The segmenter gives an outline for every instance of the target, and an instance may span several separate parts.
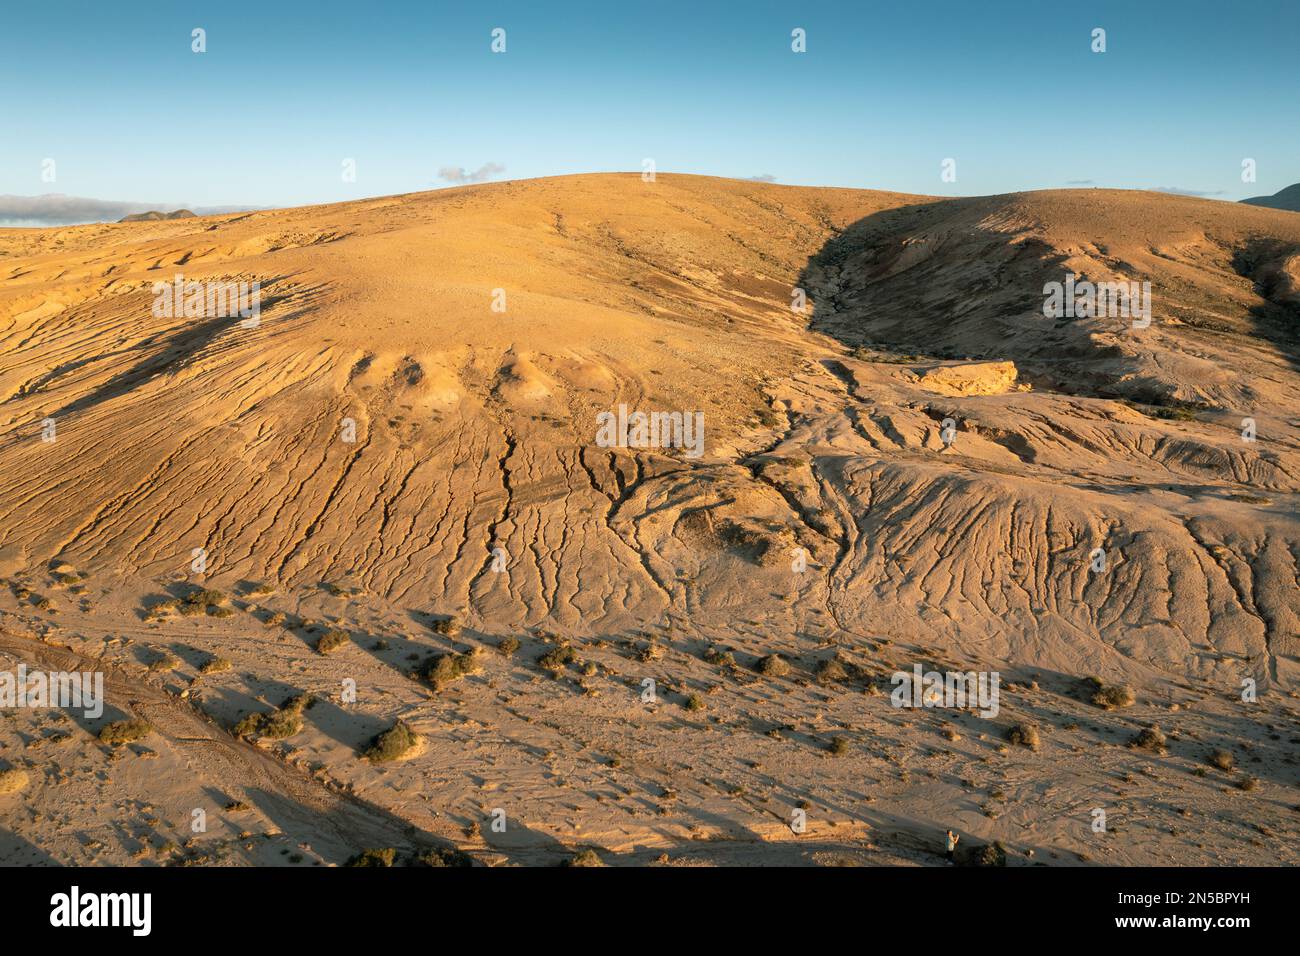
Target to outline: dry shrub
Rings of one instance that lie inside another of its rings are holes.
[[[1142,729],[1130,742],[1129,746],[1138,749],[1160,754],[1166,754],[1167,738],[1157,725]]]
[[[1021,723],[1013,726],[1006,732],[1006,738],[1009,743],[1025,746],[1033,750],[1040,749],[1040,735],[1037,726],[1030,723]]]
[[[346,631],[339,629],[330,629],[323,634],[316,646],[316,650],[323,655],[327,655],[349,643],[349,637]]]
[[[1112,710],[1132,706],[1136,700],[1136,695],[1132,689],[1123,685],[1103,685],[1096,690],[1090,699],[1093,704],[1106,710]]]
[[[1216,749],[1209,756],[1209,763],[1213,766],[1224,771],[1231,771],[1235,765],[1235,761],[1233,755],[1228,751],[1221,749]]]
[[[28,773],[23,769],[12,769],[0,770],[0,795],[8,795],[20,792],[27,787],[30,781]]]
[[[99,741],[114,746],[137,741],[142,739],[152,732],[152,727],[145,721],[134,719],[110,722],[99,731]]]
[[[393,727],[377,735],[363,756],[373,763],[391,762],[407,756],[420,745],[421,738],[404,721],[398,720]]]
[[[479,672],[482,666],[479,656],[479,652],[477,648],[472,651],[460,654],[451,653],[438,655],[426,664],[420,673],[421,677],[429,683],[436,690],[466,675]]]

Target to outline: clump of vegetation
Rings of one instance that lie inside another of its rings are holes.
[[[349,643],[349,637],[346,631],[339,629],[330,629],[325,632],[317,642],[316,649],[321,655],[327,655]]]
[[[662,659],[664,652],[663,648],[652,641],[637,651],[637,660],[642,663],[650,663]]]
[[[1235,765],[1235,761],[1233,756],[1229,751],[1222,749],[1216,749],[1209,756],[1209,763],[1213,766],[1223,771],[1231,771]]]
[[[52,576],[55,581],[61,585],[70,586],[82,582],[82,577],[74,572],[55,572]]]
[[[604,865],[597,853],[592,849],[588,848],[580,851],[563,864],[568,867],[603,867]]]
[[[1029,723],[1021,723],[1013,726],[1006,732],[1006,739],[1010,743],[1027,747],[1032,750],[1038,750],[1041,742],[1039,731],[1036,725]]]
[[[1259,787],[1259,782],[1258,778],[1250,776],[1245,776],[1237,780],[1236,787],[1245,792],[1250,792],[1255,790]]]
[[[419,676],[426,681],[436,690],[464,676],[479,672],[482,667],[479,649],[476,648],[468,652],[458,654],[452,653],[437,655],[426,664],[420,672]]]
[[[231,669],[232,665],[228,659],[218,656],[214,656],[205,662],[200,668],[200,673],[207,675],[225,672]]]
[[[704,699],[698,694],[691,694],[685,702],[684,706],[689,711],[695,712],[704,710],[706,706]]]
[[[566,645],[553,648],[545,653],[538,661],[539,666],[558,674],[561,670],[575,659],[576,655],[572,648]]]
[[[1124,404],[1152,418],[1175,421],[1191,421],[1196,420],[1198,412],[1202,410],[1200,406],[1179,401],[1163,395],[1151,394],[1143,396],[1149,401],[1138,401],[1122,398]]]
[[[255,735],[260,727],[265,716],[264,714],[250,713],[238,721],[231,729],[232,734],[238,737],[247,737]]]
[[[152,733],[152,728],[146,721],[134,719],[110,722],[101,729],[98,735],[100,742],[113,746],[139,741]]]
[[[185,599],[185,603],[205,608],[224,605],[228,598],[221,590],[199,588],[187,595]]]
[[[268,713],[247,715],[236,724],[232,732],[239,737],[264,736],[274,739],[285,739],[301,732],[304,723],[303,712],[311,703],[311,696],[304,694],[293,697],[280,707]]]
[[[404,721],[398,720],[393,727],[376,736],[367,750],[363,753],[363,757],[374,763],[392,762],[407,756],[419,747],[421,739]]]
[[[1142,729],[1130,742],[1129,747],[1148,751],[1164,755],[1167,751],[1167,739],[1165,735],[1157,726]]]
[[[152,604],[147,608],[145,617],[147,621],[151,621],[164,620],[169,615],[177,611],[180,605],[179,601],[175,599],[165,599]]]
[[[235,800],[228,803],[225,807],[225,811],[229,813],[237,813],[246,812],[251,808],[245,801]]]
[[[348,867],[370,867],[391,868],[395,864],[397,852],[395,848],[371,848],[363,851],[359,854],[351,858],[344,864]]]
[[[770,654],[760,659],[755,666],[758,673],[768,677],[780,677],[789,673],[791,668],[788,662],[778,654]]]
[[[280,708],[268,715],[262,728],[263,734],[274,739],[283,739],[294,735],[301,731],[303,724],[303,712],[311,703],[311,696],[303,694],[293,697]]]
[[[13,768],[11,769],[0,770],[0,795],[8,795],[20,792],[27,787],[30,781],[29,775],[25,770]]]
[[[468,855],[453,848],[431,849],[418,855],[415,860],[416,865],[438,868],[447,867],[472,867],[472,858]]]
[[[845,738],[837,736],[832,738],[828,746],[829,753],[833,756],[841,756],[849,751],[849,743]]]
[[[1132,706],[1136,700],[1136,695],[1132,689],[1124,685],[1098,685],[1091,697],[1091,703],[1106,710],[1112,710]]]
[[[180,661],[168,651],[163,650],[158,652],[158,656],[148,664],[148,671],[154,673],[171,671],[180,666]]]
[[[275,589],[273,585],[263,582],[251,584],[247,592],[251,596],[262,596],[274,593]]]
[[[280,626],[284,624],[286,620],[286,615],[282,612],[277,611],[268,615],[264,622],[267,627],[271,627]]]
[[[233,616],[235,612],[232,608],[226,606],[216,605],[208,605],[207,612],[209,616],[220,618],[227,618]]]
[[[972,848],[966,862],[971,866],[980,867],[1005,867],[1007,862],[1007,855],[1005,847],[999,840],[989,844],[985,844]]]
[[[722,649],[715,645],[709,647],[706,651],[703,659],[708,663],[716,666],[725,667],[731,667],[735,666],[735,660],[734,655],[731,651]]]
[[[457,617],[453,616],[442,616],[433,620],[429,626],[435,633],[446,636],[455,636],[459,634],[462,628],[461,623]]]
[[[817,673],[818,680],[823,683],[831,683],[848,681],[860,676],[860,668],[843,658],[838,653],[831,658],[821,661],[818,666]]]
[[[516,653],[520,647],[520,642],[515,636],[507,636],[498,644],[497,649],[502,656],[509,657]]]

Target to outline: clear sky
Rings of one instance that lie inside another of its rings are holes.
[[[0,194],[50,194],[207,206],[304,204],[441,187],[448,167],[509,179],[589,171],[636,170],[651,156],[659,170],[939,194],[979,194],[1074,185],[1172,189],[1230,199],[1271,193],[1300,179],[1300,3],[1290,0],[1089,3],[1043,0],[844,2],[465,3],[335,0],[196,3],[13,1],[0,5]],[[807,30],[807,53],[791,52],[791,30]],[[491,53],[491,30],[506,29],[506,53]],[[206,29],[207,53],[190,51],[194,27]],[[1241,182],[1241,162],[1257,161],[1258,182]],[[1095,26],[1106,29],[1106,53],[1090,50]],[[955,158],[957,182],[942,182],[940,163]],[[41,181],[42,160],[55,159],[56,182]],[[341,163],[355,158],[356,182],[343,182]]]

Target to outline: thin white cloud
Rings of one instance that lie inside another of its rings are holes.
[[[1155,186],[1153,190],[1175,195],[1199,198],[1206,198],[1224,195],[1224,190],[1208,191],[1202,191],[1170,186]]]
[[[506,166],[493,162],[489,162],[469,173],[462,167],[441,167],[438,171],[438,178],[444,182],[460,185],[484,182],[504,172]]]

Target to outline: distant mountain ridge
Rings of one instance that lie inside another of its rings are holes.
[[[1300,211],[1300,182],[1287,187],[1270,196],[1251,197],[1240,201],[1245,204],[1292,211]]]
[[[168,213],[152,210],[147,212],[128,215],[118,220],[120,222],[152,221],[191,218],[195,217],[195,213],[185,209],[181,209]]]

